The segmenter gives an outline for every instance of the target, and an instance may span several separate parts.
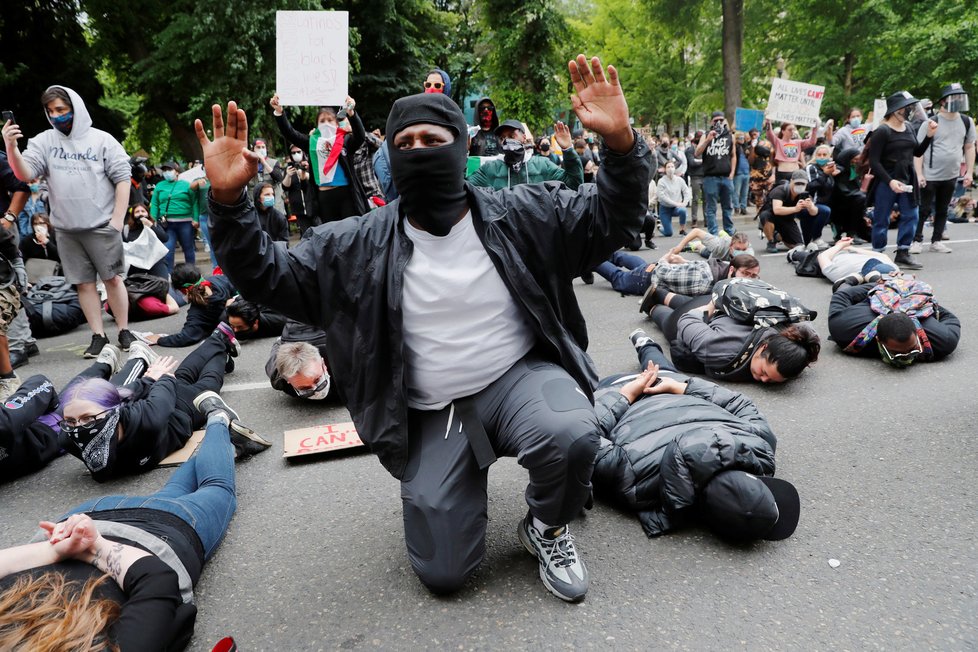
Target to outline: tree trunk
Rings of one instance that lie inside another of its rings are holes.
[[[744,33],[743,15],[744,11],[744,0],[723,0],[722,7],[722,47],[723,69],[724,103],[724,112],[730,122],[734,119],[736,108],[741,105],[742,95],[742,85],[741,81],[742,67],[742,53]]]
[[[185,120],[180,119],[178,111],[164,102],[157,101],[156,105],[159,112],[171,131],[172,139],[179,148],[182,155],[189,161],[202,158],[202,152],[194,130]]]
[[[853,83],[853,72],[855,61],[855,54],[852,52],[846,52],[844,56],[844,79],[843,83],[845,103],[845,108],[847,112],[851,105],[850,101]]]

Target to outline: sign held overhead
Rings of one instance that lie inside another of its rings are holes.
[[[276,90],[283,106],[340,106],[344,103],[348,94],[348,75],[349,15],[344,11],[276,11]]]

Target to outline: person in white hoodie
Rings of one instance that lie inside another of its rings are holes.
[[[101,278],[105,285],[109,305],[119,328],[119,344],[124,351],[136,339],[128,329],[128,297],[123,283],[124,263],[121,232],[128,205],[131,168],[128,156],[119,142],[108,133],[94,128],[84,100],[69,87],[55,85],[48,88],[40,98],[51,128],[30,139],[24,153],[20,152],[17,142],[22,136],[19,126],[9,121],[3,126],[2,133],[11,167],[19,179],[26,181],[42,175],[47,178],[50,194],[50,221],[57,231],[60,256],[67,280],[76,286],[81,306],[93,335],[84,357],[94,359],[108,342],[103,326],[101,301],[96,288],[96,279]]]
[[[685,226],[687,215],[686,207],[691,203],[691,191],[682,175],[676,173],[675,163],[671,160],[665,164],[665,174],[658,180],[657,191],[659,210],[659,222],[663,235],[669,237],[673,235],[672,222],[673,215],[678,216],[680,228],[679,235],[685,235]]]

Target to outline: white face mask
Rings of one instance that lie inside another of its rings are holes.
[[[666,175],[670,177],[673,177],[675,173],[675,169],[671,167],[667,167],[665,170]]]
[[[259,157],[264,158],[266,157],[267,153],[267,149],[263,148],[258,148],[254,151]]]
[[[37,237],[42,237],[48,235],[48,229],[46,225],[40,224],[34,226],[33,229]]]
[[[337,125],[329,122],[321,122],[318,126],[321,135],[327,142],[332,143],[335,139],[337,131]]]
[[[168,181],[174,181],[177,177],[177,173],[173,170],[165,170],[163,173],[164,178]]]
[[[303,157],[302,153],[301,152],[297,152],[292,154],[292,157],[293,161],[297,162],[301,162]]]
[[[331,376],[323,364],[323,372],[317,381],[315,387],[304,390],[295,390],[297,395],[301,398],[311,400],[322,400],[326,398],[329,393],[331,382]]]

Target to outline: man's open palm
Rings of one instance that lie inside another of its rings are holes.
[[[248,149],[248,123],[244,110],[238,108],[236,102],[230,101],[227,108],[228,116],[226,129],[220,105],[212,106],[213,124],[213,141],[206,136],[201,119],[195,120],[195,130],[203,152],[205,169],[212,188],[212,193],[217,201],[228,204],[239,196],[242,188],[257,174],[258,157]]]
[[[617,70],[612,66],[607,67],[607,77],[597,56],[589,60],[581,53],[576,59],[569,61],[568,68],[576,93],[571,98],[574,110],[584,127],[600,134],[610,148],[621,151],[629,148],[632,138],[627,104],[619,82]],[[627,143],[621,142],[623,138],[627,139]]]

